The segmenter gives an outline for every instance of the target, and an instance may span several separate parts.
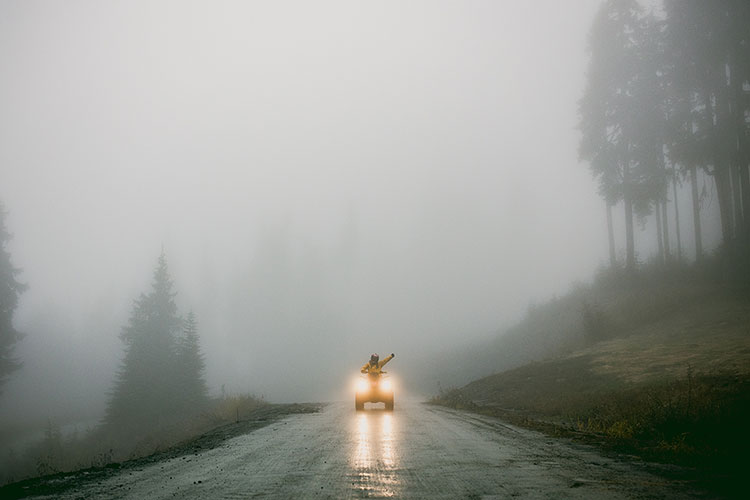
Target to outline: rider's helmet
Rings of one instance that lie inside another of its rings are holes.
[[[379,360],[379,356],[377,353],[373,353],[370,358],[370,363],[371,365],[375,365],[378,364]]]

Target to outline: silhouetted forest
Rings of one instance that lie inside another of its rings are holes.
[[[581,138],[579,156],[588,162],[607,206],[610,262],[616,267],[616,246],[612,220],[612,208],[621,203],[624,209],[625,231],[625,268],[632,272],[636,266],[634,221],[653,215],[658,245],[659,261],[684,257],[677,196],[684,183],[688,183],[692,199],[692,219],[696,261],[703,259],[700,212],[706,196],[705,185],[699,190],[698,172],[702,171],[714,181],[721,221],[722,249],[727,265],[740,266],[747,272],[748,240],[750,233],[750,194],[748,124],[750,117],[750,4],[743,0],[665,0],[663,12],[646,11],[636,0],[608,0],[600,8],[590,32],[589,47],[590,56],[586,90],[579,103]],[[671,238],[670,227],[675,227],[675,237]]]

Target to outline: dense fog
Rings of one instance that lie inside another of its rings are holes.
[[[138,295],[148,290],[160,252],[166,255],[180,313],[196,312],[210,393],[253,393],[274,401],[313,401],[346,397],[358,368],[373,352],[397,354],[389,366],[403,388],[424,395],[436,388],[409,384],[409,374],[424,369],[432,357],[494,334],[518,320],[530,304],[565,292],[574,281],[588,280],[607,259],[605,208],[588,169],[578,161],[577,103],[585,83],[587,32],[600,1],[540,2],[94,2],[1,2],[0,13],[0,192],[13,238],[7,247],[28,288],[21,297],[14,324],[25,335],[15,352],[24,365],[4,387],[0,402],[4,419],[99,419],[124,349],[119,334]],[[638,255],[645,260],[655,248],[651,234],[637,237]],[[706,242],[716,241],[714,213],[707,209]]]

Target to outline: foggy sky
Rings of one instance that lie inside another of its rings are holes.
[[[567,2],[553,0],[532,2],[124,2],[0,2],[0,197],[8,207],[12,257],[29,287],[16,314],[16,326],[27,334],[17,351],[26,363],[2,396],[7,411],[100,411],[123,349],[118,335],[138,294],[147,291],[160,249],[167,254],[181,312],[196,311],[212,390],[249,391],[276,400],[316,400],[338,394],[371,352],[398,353],[390,368],[395,374],[419,356],[485,336],[517,320],[529,304],[565,291],[572,281],[589,279],[607,257],[605,211],[586,166],[577,161],[576,107],[585,83],[586,37],[599,0]],[[645,235],[639,243],[644,258],[650,250]]]

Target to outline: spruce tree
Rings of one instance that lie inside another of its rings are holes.
[[[194,314],[191,310],[187,317],[177,347],[177,371],[180,401],[184,407],[186,414],[198,412],[205,408],[208,398],[208,392],[204,376],[205,368],[204,357],[200,349],[200,341],[197,329],[197,323]]]
[[[182,323],[177,313],[171,281],[165,256],[162,251],[153,275],[152,290],[147,294],[142,294],[135,302],[130,319],[120,336],[125,345],[125,355],[117,377],[108,407],[105,421],[110,427],[126,431],[150,429],[171,422],[180,411],[176,377],[176,342]]]
[[[0,201],[0,390],[11,374],[21,366],[20,362],[14,357],[15,344],[20,340],[21,335],[13,326],[12,322],[14,312],[18,304],[18,299],[21,293],[26,289],[25,285],[17,281],[16,276],[21,271],[12,265],[10,254],[6,248],[7,243],[11,237],[5,225],[5,213],[4,205]]]

